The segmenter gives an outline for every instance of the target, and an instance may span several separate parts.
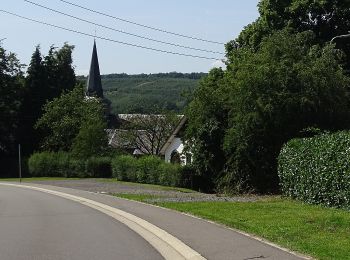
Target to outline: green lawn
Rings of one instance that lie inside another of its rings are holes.
[[[269,198],[255,202],[191,202],[181,203],[171,202],[153,203],[160,206],[188,213],[226,225],[266,239],[282,246],[301,253],[312,256],[318,259],[350,259],[350,212],[343,210],[322,207],[304,204],[300,202],[276,197]],[[134,195],[116,194],[116,196],[147,202],[148,197],[142,194]]]

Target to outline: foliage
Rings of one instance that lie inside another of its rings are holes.
[[[132,182],[137,182],[136,169],[136,160],[134,157],[127,155],[122,155],[115,157],[112,161],[112,176],[118,180]]]
[[[90,157],[85,163],[86,169],[86,173],[88,177],[99,178],[108,178],[112,177],[111,160],[111,158],[107,157]]]
[[[40,143],[41,133],[34,128],[35,123],[43,115],[43,107],[45,103],[59,96],[63,91],[73,89],[75,82],[75,76],[74,69],[72,65],[72,52],[75,47],[65,43],[63,47],[58,50],[52,45],[47,56],[43,57],[40,50],[40,46],[37,46],[33,54],[27,70],[27,77],[25,78],[24,91],[24,98],[20,116],[21,125],[20,132],[20,141],[23,145],[24,149],[24,154],[29,154],[33,151],[39,148],[38,144]]]
[[[87,121],[83,122],[80,128],[78,135],[74,138],[73,143],[71,149],[73,156],[80,158],[86,158],[90,157],[104,154],[107,150],[108,141],[107,139],[107,135],[105,131],[107,124],[100,118],[95,119],[87,119]]]
[[[15,152],[18,141],[18,137],[17,133],[20,126],[19,118],[19,114],[23,96],[23,87],[22,83],[23,79],[22,66],[14,53],[9,53],[3,48],[0,46],[0,157],[12,155]]]
[[[350,208],[350,166],[348,158],[350,158],[350,132],[344,131],[333,134],[323,134],[312,138],[294,139],[288,142],[281,151],[278,162],[278,172],[280,179],[282,192],[286,195],[309,203],[326,205],[327,206]]]
[[[224,72],[222,69],[213,69],[206,78],[201,81],[200,86],[194,93],[193,99],[187,108],[186,113],[189,122],[186,129],[186,135],[191,151],[194,155],[193,165],[199,174],[201,174],[204,180],[202,189],[208,191],[212,190],[215,180],[219,177],[222,167],[225,162],[225,155],[222,146],[228,119],[227,115],[229,108],[227,90],[225,89]]]
[[[111,177],[111,159],[107,157],[93,157],[86,159],[77,159],[73,157],[69,153],[65,152],[43,152],[39,153],[34,153],[29,159],[28,163],[30,175],[33,177],[66,177],[70,178],[79,177],[79,178],[88,177],[100,178],[105,177]]]
[[[169,164],[165,162],[158,157],[154,156],[144,156],[138,159],[131,156],[119,156],[112,160],[112,169],[113,177],[115,177],[120,181],[128,181],[141,183],[156,184],[168,186],[179,186],[181,181],[180,170],[181,166]]]
[[[308,127],[314,127],[331,130],[343,129],[350,126],[349,81],[339,64],[340,54],[329,45],[322,47],[313,44],[314,34],[309,32],[295,34],[287,31],[281,31],[276,33],[262,42],[258,51],[254,51],[250,48],[237,48],[231,54],[229,63],[225,72],[220,72],[220,77],[215,78],[219,71],[215,70],[211,72],[208,78],[196,92],[187,114],[189,121],[189,127],[187,138],[194,143],[194,159],[197,170],[210,176],[212,181],[216,181],[216,188],[238,192],[254,190],[260,192],[276,191],[278,183],[277,172],[277,157],[284,142],[294,137],[301,136],[301,131]]]
[[[99,133],[99,136],[101,136],[100,132],[104,118],[103,113],[103,103],[96,99],[85,99],[83,88],[82,86],[78,86],[73,90],[63,94],[59,97],[47,103],[44,107],[44,115],[37,121],[36,128],[42,131],[45,135],[42,144],[42,149],[50,151],[70,151],[75,138],[80,134],[79,138],[76,140],[75,149],[76,153],[81,151],[80,149],[83,145],[88,146],[93,144],[88,142],[92,140],[86,130],[79,131],[84,127],[91,123],[95,133]],[[95,121],[93,120],[97,120],[98,124],[94,127]],[[96,142],[100,142],[104,141],[99,138]],[[85,151],[90,155],[92,151]]]
[[[328,42],[334,37],[339,35],[348,34],[350,23],[350,2],[343,0],[285,0],[281,1],[275,0],[261,0],[259,4],[259,9],[260,17],[254,22],[250,24],[242,31],[237,40],[239,46],[248,46],[256,50],[260,48],[260,45],[264,38],[268,37],[278,30],[289,29],[297,32],[312,31],[316,35],[314,43],[323,44]],[[347,69],[350,70],[350,41],[345,39],[336,41],[338,47],[343,50],[348,58],[345,60]],[[233,41],[227,45],[229,53],[233,43]]]

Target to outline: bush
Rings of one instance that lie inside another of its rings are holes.
[[[152,184],[156,184],[168,186],[181,186],[181,165],[175,165],[164,162],[161,158],[154,156],[144,156],[138,159],[131,156],[123,156],[117,156],[112,162],[112,175],[121,181],[128,181],[142,183]]]
[[[32,177],[64,177],[68,178],[79,177],[77,178],[91,177],[98,178],[111,177],[111,159],[106,157],[92,157],[86,160],[74,158],[69,153],[61,152],[53,153],[55,152],[44,152],[40,153],[35,153],[29,158],[28,163],[29,172]]]
[[[278,171],[280,179],[280,184],[283,194],[310,203],[336,207],[350,208],[350,132],[346,131],[330,134],[324,134],[312,138],[294,139],[287,143],[282,149],[278,159]]]
[[[62,177],[67,173],[65,168],[69,169],[68,164],[69,166],[69,154],[61,152],[57,153],[49,152],[43,152],[41,153],[36,153],[31,156],[28,161],[28,166],[31,176],[36,177]]]
[[[127,181],[136,182],[137,180],[137,159],[131,156],[127,155],[116,156],[112,161],[112,176],[118,180],[123,181]]]
[[[86,162],[86,167],[85,171],[86,171],[88,177],[99,178],[110,178],[112,177],[111,160],[109,157],[90,157]]]

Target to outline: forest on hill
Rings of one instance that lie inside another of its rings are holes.
[[[117,113],[147,113],[160,112],[161,110],[172,111],[179,113],[182,113],[184,108],[191,98],[191,94],[193,91],[199,84],[200,79],[206,75],[206,73],[185,73],[172,72],[168,73],[146,74],[129,75],[124,73],[120,74],[114,74],[102,75],[102,83],[105,97],[111,101],[112,105],[112,112]],[[77,79],[84,82],[86,81],[86,77],[80,76]]]

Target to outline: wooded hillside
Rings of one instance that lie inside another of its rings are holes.
[[[174,72],[169,73],[147,74],[127,75],[129,74],[111,74],[102,76],[102,81],[105,97],[109,99],[112,103],[112,111],[115,113],[143,113],[158,112],[162,109],[170,111],[182,112],[189,100],[192,92],[198,85],[200,79],[206,75],[206,73],[191,73],[187,74]],[[87,77],[78,77],[78,79],[85,82]]]

